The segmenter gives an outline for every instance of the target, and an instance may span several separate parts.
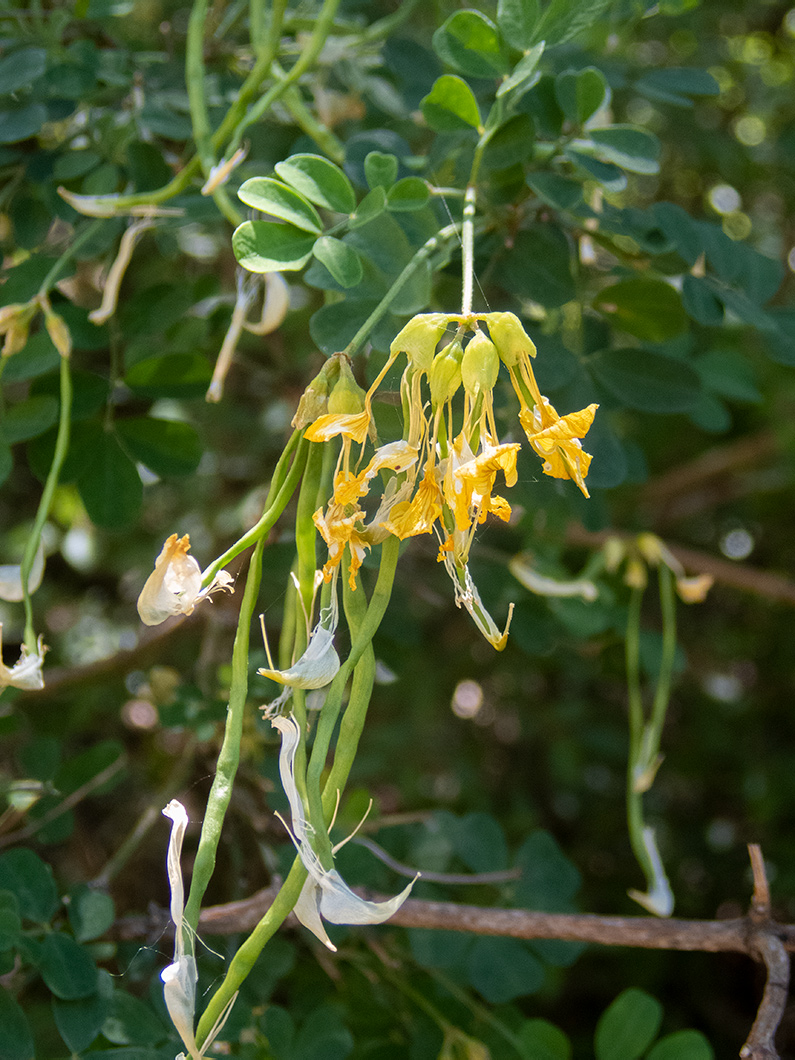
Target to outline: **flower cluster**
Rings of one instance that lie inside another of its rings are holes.
[[[391,534],[402,539],[434,532],[439,540],[439,555],[454,583],[457,604],[465,606],[488,641],[499,651],[505,646],[510,619],[501,633],[483,605],[468,570],[469,552],[476,529],[491,514],[504,521],[511,517],[510,503],[494,491],[500,473],[507,488],[517,483],[517,442],[499,443],[492,396],[503,363],[520,402],[519,421],[533,449],[542,457],[544,474],[574,481],[587,498],[586,479],[591,459],[580,443],[592,424],[597,404],[562,417],[540,392],[530,363],[537,350],[516,316],[508,312],[463,317],[428,313],[414,317],[393,341],[387,362],[367,393],[358,388],[344,354],[331,359],[306,393],[294,424],[308,427],[304,436],[313,443],[342,439],[330,502],[315,513],[314,521],[329,550],[323,574],[328,581],[348,549],[350,586],[355,589],[357,573],[368,549]],[[368,460],[364,450],[375,433],[371,401],[389,369],[401,354],[408,358],[401,382],[403,439],[380,445]],[[369,517],[363,505],[377,474],[387,469],[392,472],[374,514]],[[453,339],[437,352],[437,345],[453,327]]]

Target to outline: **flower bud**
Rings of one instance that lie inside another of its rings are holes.
[[[463,386],[473,399],[480,393],[487,393],[492,391],[498,377],[499,369],[499,356],[494,343],[487,338],[483,332],[478,331],[468,343],[464,351],[461,367]]]
[[[447,317],[443,314],[428,313],[415,316],[407,323],[392,342],[390,348],[390,354],[404,352],[413,367],[427,374],[430,371],[435,349],[447,326]]]
[[[48,307],[45,311],[45,327],[52,342],[61,356],[68,358],[72,351],[72,338],[68,326],[62,317]]]
[[[499,356],[508,367],[515,367],[524,356],[536,357],[536,346],[526,333],[521,323],[515,314],[507,312],[487,314],[484,318],[488,326],[491,337],[499,352]]]
[[[439,352],[433,359],[429,374],[432,404],[434,408],[438,408],[452,398],[462,384],[461,364],[463,355],[463,348],[460,339],[456,338]]]
[[[17,353],[24,348],[27,342],[30,323],[37,310],[37,305],[35,301],[27,303],[17,303],[8,305],[0,309],[0,334],[5,334],[5,340],[2,351],[2,356],[7,357]]]
[[[328,410],[328,398],[331,382],[338,372],[338,363],[333,357],[326,361],[318,374],[307,386],[301,397],[295,414],[290,425],[297,429],[303,429],[320,417],[326,414]]]
[[[347,359],[341,359],[339,365],[340,372],[339,378],[333,387],[328,400],[328,413],[334,415],[360,414],[364,409],[365,391],[357,384]]]

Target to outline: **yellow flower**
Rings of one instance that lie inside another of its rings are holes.
[[[545,462],[543,467],[544,473],[553,477],[574,480],[585,496],[589,496],[584,480],[587,475],[592,457],[582,449],[581,440],[591,427],[598,404],[592,404],[583,410],[560,417],[547,398],[542,397],[532,410],[525,405],[520,411],[519,419],[532,446]]]
[[[370,544],[363,535],[363,526],[359,525],[363,522],[364,514],[357,505],[351,514],[346,514],[351,505],[342,505],[332,502],[324,513],[322,509],[318,509],[313,516],[313,520],[328,548],[328,559],[323,568],[324,581],[330,582],[334,568],[340,564],[347,544],[350,553],[349,576],[349,585],[354,591],[356,587],[356,575],[362,564]]]
[[[437,481],[435,462],[431,457],[426,464],[424,474],[412,501],[399,501],[393,505],[388,518],[382,521],[380,525],[402,540],[409,537],[431,532],[436,521],[442,514],[442,495]]]

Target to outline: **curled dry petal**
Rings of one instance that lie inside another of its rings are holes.
[[[2,625],[0,622],[0,692],[7,687],[13,687],[25,691],[38,691],[44,689],[44,681],[42,671],[43,657],[47,649],[43,643],[43,638],[39,638],[36,652],[29,652],[26,646],[22,646],[19,660],[11,667],[7,667],[2,660]]]
[[[172,534],[165,543],[155,565],[155,569],[146,582],[138,600],[138,612],[143,622],[148,625],[156,625],[173,615],[183,614],[190,615],[198,603],[214,591],[221,590],[233,591],[232,576],[221,570],[207,588],[201,589],[202,573],[194,557],[187,555],[190,548],[189,534],[179,538],[177,534]]]
[[[372,902],[361,898],[349,888],[336,869],[324,869],[308,840],[311,825],[307,821],[302,800],[297,788],[295,773],[295,758],[300,739],[300,729],[293,715],[285,717],[272,717],[271,724],[280,731],[282,741],[279,761],[280,775],[290,807],[292,822],[292,836],[308,875],[294,909],[298,920],[332,951],[336,950],[325,930],[322,920],[337,924],[379,924],[390,918],[407,898],[413,886],[414,880],[395,897],[383,902]]]
[[[198,976],[194,956],[185,953],[184,936],[184,890],[181,866],[181,851],[188,819],[184,806],[176,800],[172,800],[163,810],[163,815],[171,819],[172,823],[167,856],[167,872],[170,889],[170,913],[175,926],[175,950],[173,963],[162,971],[161,976],[164,986],[164,998],[169,1015],[191,1057],[195,1060],[201,1056],[194,1035],[195,993]]]

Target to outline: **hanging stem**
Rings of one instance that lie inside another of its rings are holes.
[[[625,654],[628,692],[629,724],[629,749],[627,775],[627,815],[630,844],[650,887],[654,874],[653,868],[643,836],[644,824],[642,800],[642,793],[636,789],[636,773],[642,752],[644,720],[640,675],[640,618],[643,590],[634,587],[631,591],[625,641]]]
[[[29,589],[29,580],[36,554],[38,550],[44,525],[49,515],[62,467],[68,451],[70,434],[72,398],[73,391],[69,357],[60,356],[60,408],[59,421],[53,458],[42,493],[31,533],[28,538],[21,563],[21,576],[25,617],[24,643],[29,653],[34,654],[38,651],[33,621],[32,604]]]
[[[244,713],[248,689],[248,665],[251,624],[261,580],[264,538],[259,540],[252,556],[243,597],[233,649],[229,703],[223,741],[217,763],[216,772],[208,799],[185,912],[185,944],[188,952],[193,952],[193,941],[199,918],[201,903],[215,866],[217,848],[239,761]]]

